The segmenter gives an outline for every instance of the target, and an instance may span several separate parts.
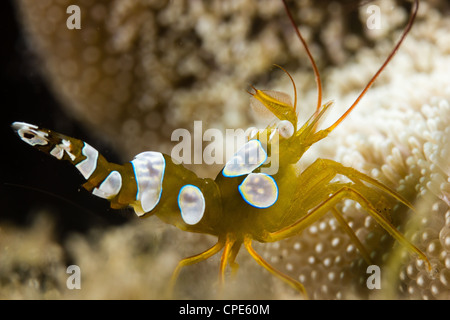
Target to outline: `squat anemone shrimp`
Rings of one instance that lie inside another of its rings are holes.
[[[138,155],[131,162],[120,165],[108,162],[99,152],[85,142],[33,125],[17,121],[12,125],[22,140],[60,160],[70,161],[88,181],[83,186],[95,195],[109,200],[115,209],[131,206],[140,218],[156,215],[163,221],[185,231],[209,234],[217,237],[217,243],[206,251],[180,261],[171,278],[171,287],[173,287],[182,268],[205,260],[222,251],[219,269],[220,283],[224,283],[227,266],[237,271],[236,257],[243,245],[257,263],[307,297],[307,293],[302,283],[275,269],[254,250],[252,242],[273,242],[288,238],[296,235],[328,213],[332,214],[357,247],[366,261],[370,263],[370,256],[349,226],[341,212],[335,206],[345,199],[356,201],[380,225],[398,241],[430,266],[426,255],[404,237],[389,221],[389,206],[387,198],[392,198],[413,210],[412,204],[396,192],[378,181],[356,170],[331,160],[318,159],[301,173],[296,170],[295,165],[312,145],[328,136],[353,110],[395,54],[412,26],[418,9],[418,0],[415,1],[409,22],[400,39],[389,56],[355,101],[339,119],[326,129],[318,130],[319,125],[327,110],[332,106],[331,102],[322,103],[322,87],[319,72],[306,43],[297,27],[285,1],[283,0],[287,15],[312,64],[317,84],[317,104],[314,114],[302,125],[298,126],[297,105],[297,95],[294,81],[288,73],[294,88],[294,103],[285,94],[253,88],[251,103],[256,108],[266,108],[280,121],[262,130],[248,130],[248,141],[226,164],[214,180],[200,178],[180,164],[175,164],[170,157],[158,152],[144,152]],[[270,166],[266,160],[276,154],[279,160],[277,172],[268,174],[266,169]],[[348,178],[347,182],[333,180],[338,175]]]

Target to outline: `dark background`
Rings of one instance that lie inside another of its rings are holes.
[[[111,210],[107,201],[93,196],[81,187],[85,180],[70,164],[53,158],[34,149],[20,140],[10,126],[13,121],[22,121],[42,126],[51,129],[64,122],[65,134],[87,141],[102,153],[106,152],[109,161],[116,161],[119,157],[115,154],[113,146],[108,146],[97,137],[91,135],[87,130],[83,130],[82,125],[64,112],[37,68],[38,60],[33,54],[22,32],[20,23],[13,0],[2,0],[0,4],[0,28],[1,32],[0,67],[0,87],[1,111],[0,134],[2,138],[1,148],[0,197],[1,204],[0,223],[9,223],[25,226],[33,223],[36,215],[44,212],[52,217],[56,225],[56,236],[62,238],[72,231],[86,232],[89,228],[120,224],[124,222],[131,216],[132,210]]]

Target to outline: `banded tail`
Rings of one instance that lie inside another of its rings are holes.
[[[23,141],[36,148],[60,160],[66,160],[74,165],[87,181],[83,186],[86,190],[99,197],[110,200],[112,209],[119,209],[131,205],[139,217],[150,211],[157,205],[161,197],[162,183],[165,165],[165,158],[160,152],[145,152],[137,155],[133,161],[121,165],[109,162],[94,148],[85,142],[38,126],[22,122],[13,122],[12,127]]]

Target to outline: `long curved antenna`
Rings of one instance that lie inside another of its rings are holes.
[[[373,84],[377,78],[387,65],[393,57],[399,48],[406,36],[409,32],[412,26],[416,16],[418,10],[419,4],[419,0],[414,0],[414,5],[412,9],[412,13],[410,17],[409,21],[398,42],[390,54],[382,65],[379,69],[371,79],[364,89],[346,112],[332,125],[325,130],[330,132],[336,128],[349,114],[357,105],[362,98]]]
[[[297,26],[287,5],[286,0],[282,0],[283,3],[287,14],[289,19],[295,30],[297,35],[306,51],[307,54],[312,65],[314,71],[317,88],[317,93],[318,97],[317,99],[316,114],[318,113],[321,105],[322,97],[322,86],[319,72],[317,66],[313,57],[310,51],[306,42],[300,32]]]
[[[296,112],[297,102],[297,91],[295,83],[292,77],[287,70],[279,65],[275,64],[275,66],[279,68],[285,72],[288,76],[290,79],[293,86],[294,96],[294,104],[293,108],[294,112]]]

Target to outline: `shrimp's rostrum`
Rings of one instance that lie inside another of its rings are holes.
[[[205,251],[180,261],[171,278],[170,287],[174,287],[182,268],[205,260],[222,251],[219,267],[219,284],[224,283],[229,265],[236,272],[238,265],[235,261],[242,245],[258,264],[300,292],[303,297],[308,297],[307,291],[300,281],[278,270],[256,252],[252,245],[253,240],[262,243],[279,241],[297,235],[327,214],[333,216],[367,263],[371,265],[371,256],[354,232],[339,208],[339,204],[346,200],[351,200],[359,204],[368,215],[397,241],[431,268],[426,255],[407,239],[392,223],[389,214],[395,202],[413,210],[412,204],[397,192],[380,182],[363,173],[332,160],[319,158],[303,171],[299,171],[296,165],[308,149],[314,144],[327,137],[353,110],[397,51],[413,24],[418,8],[418,0],[414,2],[410,19],[403,33],[391,53],[347,111],[329,127],[320,130],[320,124],[327,110],[333,106],[332,102],[322,102],[322,84],[316,64],[290,12],[286,1],[282,0],[286,10],[287,17],[306,51],[314,71],[317,87],[317,104],[315,110],[308,120],[299,123],[297,111],[297,94],[294,80],[284,68],[280,67],[292,81],[294,92],[294,101],[285,93],[262,90],[252,87],[251,105],[256,109],[265,108],[277,118],[276,122],[261,130],[249,130],[246,143],[225,165],[215,179],[201,178],[180,164],[175,164],[169,156],[156,151],[139,153],[131,162],[120,165],[108,162],[97,150],[85,142],[33,125],[17,121],[12,125],[22,140],[60,160],[66,160],[72,163],[88,181],[83,186],[95,195],[110,200],[112,208],[123,208],[131,205],[139,217],[157,216],[163,221],[185,231],[207,234],[217,237],[217,243]],[[276,172],[268,170],[274,155],[278,160]]]

